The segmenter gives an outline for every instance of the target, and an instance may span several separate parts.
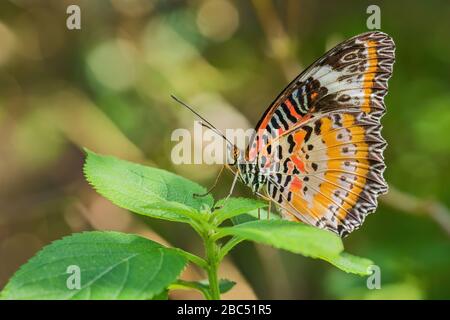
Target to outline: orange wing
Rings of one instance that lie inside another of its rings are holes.
[[[342,236],[351,232],[360,226],[367,215],[376,209],[378,196],[388,190],[383,177],[384,168],[383,151],[386,144],[380,133],[381,129],[380,118],[385,113],[384,98],[387,92],[387,81],[391,77],[395,47],[391,38],[382,32],[371,32],[351,38],[331,50],[311,66],[289,85],[266,112],[258,125],[258,132],[248,151],[249,158],[264,164],[265,174],[268,179],[267,194],[278,203],[284,216],[293,219],[331,230]]]

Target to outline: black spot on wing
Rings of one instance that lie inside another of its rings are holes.
[[[288,151],[291,155],[293,151],[295,146],[295,142],[292,134],[289,134],[288,139],[287,137],[287,141],[289,145]]]
[[[289,126],[287,122],[283,116],[282,111],[281,113],[280,109],[278,109],[275,111],[275,115],[279,118],[278,119],[281,123],[285,131],[286,130],[290,127]]]
[[[291,123],[296,123],[297,119],[291,114],[289,109],[285,103],[282,103],[281,107],[282,109],[282,111],[286,116]]]
[[[301,128],[306,132],[304,140],[306,142],[310,139],[312,132],[313,129],[309,126],[305,126]]]
[[[314,127],[314,131],[315,135],[319,136],[321,133],[321,121],[320,119],[316,121],[315,120]]]

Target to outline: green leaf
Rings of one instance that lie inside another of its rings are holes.
[[[371,274],[370,266],[374,265],[374,262],[368,259],[360,257],[354,256],[343,251],[339,256],[334,257],[327,261],[334,265],[345,272],[350,273],[358,274],[363,276]]]
[[[229,291],[235,286],[236,282],[226,279],[220,279],[219,282],[219,289],[222,294],[227,292]]]
[[[170,285],[169,290],[197,290],[201,292],[206,298],[210,298],[210,288],[208,279],[198,281],[191,281],[179,280]],[[225,293],[232,289],[236,283],[233,281],[226,279],[219,279],[219,290],[221,294]]]
[[[226,279],[220,279],[219,282],[219,289],[221,294],[225,293],[229,291],[235,286],[236,282]],[[206,289],[209,290],[209,283],[207,279],[204,280],[196,282]]]
[[[160,293],[154,296],[153,296],[152,300],[168,300],[169,296],[168,298],[168,290],[166,289],[164,290]]]
[[[255,220],[238,224],[232,227],[228,227],[219,229],[218,236],[234,236],[243,239],[262,243],[309,257],[322,259],[332,264],[345,272],[362,275],[366,275],[370,274],[368,267],[374,263],[367,259],[358,257],[342,252],[344,248],[340,237],[329,231],[317,228],[301,223],[282,220],[279,217],[272,220]],[[253,214],[245,216],[254,219]]]
[[[283,220],[258,220],[239,224],[232,227],[221,228],[219,232],[219,236],[229,235],[266,244],[306,256],[310,257],[323,259],[338,256],[343,250],[343,245],[341,239],[336,235],[328,231],[320,229],[304,224]]]
[[[235,225],[257,220],[280,220],[281,218],[277,213],[271,212],[269,216],[269,219],[267,219],[267,210],[263,209],[260,209],[260,215],[258,218],[258,210],[256,210],[248,211],[247,213],[235,216],[231,218],[232,223]]]
[[[222,222],[233,217],[244,214],[250,212],[254,210],[257,212],[258,207],[259,208],[267,207],[267,203],[252,199],[240,198],[231,198],[227,199],[222,199],[217,202],[216,206],[220,208],[214,211],[216,218],[219,222]]]
[[[84,172],[87,180],[99,193],[117,205],[136,213],[156,218],[181,222],[190,222],[189,217],[199,215],[198,211],[205,207],[211,208],[213,204],[213,198],[209,196],[198,198],[194,197],[193,193],[204,193],[206,189],[189,180],[164,170],[145,166],[118,159],[110,156],[103,156],[87,150],[87,156],[84,168]]]
[[[47,246],[20,268],[10,280],[3,291],[1,297],[5,299],[142,299],[161,298],[165,288],[175,281],[187,263],[186,259],[178,254],[176,250],[167,248],[157,243],[139,236],[115,232],[102,232],[96,231],[76,234],[54,242]],[[77,285],[73,281],[77,273],[69,268],[79,269],[80,289],[69,289],[68,284]]]

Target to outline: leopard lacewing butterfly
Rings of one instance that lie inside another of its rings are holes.
[[[332,231],[342,237],[359,228],[368,214],[374,212],[377,206],[377,197],[387,192],[387,185],[383,177],[385,167],[383,153],[386,143],[381,134],[380,119],[385,112],[384,98],[388,89],[388,80],[391,76],[395,57],[395,45],[391,37],[384,33],[376,31],[358,35],[335,46],[295,78],[278,96],[264,113],[246,150],[241,152],[234,147],[234,166],[235,178],[239,178],[257,194],[277,204],[283,218],[301,222]],[[211,129],[218,130],[200,116]]]

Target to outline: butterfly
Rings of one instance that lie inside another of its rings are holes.
[[[391,37],[382,32],[376,31],[357,35],[337,45],[312,64],[292,81],[271,104],[260,120],[245,152],[233,146],[231,170],[235,173],[232,189],[238,178],[256,194],[275,203],[284,219],[301,222],[320,228],[329,230],[343,237],[360,227],[366,216],[376,210],[378,196],[387,192],[388,187],[383,177],[385,166],[383,155],[386,143],[382,136],[380,119],[385,112],[384,98],[388,89],[388,81],[392,74],[395,57],[395,45]]]

